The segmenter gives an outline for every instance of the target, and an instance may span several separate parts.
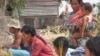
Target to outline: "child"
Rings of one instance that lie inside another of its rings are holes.
[[[81,10],[82,12],[83,17],[81,19],[80,18],[76,24],[76,28],[75,29],[76,31],[73,35],[71,41],[72,39],[72,45],[73,43],[76,47],[77,45],[76,39],[79,39],[81,37],[87,36],[91,38],[92,37],[93,37],[92,33],[86,29],[86,26],[94,20],[95,21],[97,20],[95,19],[94,19],[91,13],[92,11],[92,7],[90,3],[84,3],[82,6]]]
[[[67,39],[65,38],[67,37],[59,36],[61,37],[57,37],[53,42],[54,47],[56,52],[59,56],[70,56],[71,54],[70,53],[75,50],[70,48],[69,49],[69,44]]]
[[[53,42],[54,47],[56,52],[58,55],[59,56],[84,56],[84,48],[83,47],[79,47],[75,49],[73,49],[69,46],[68,39],[67,41],[66,37],[60,36],[61,37],[57,37]]]

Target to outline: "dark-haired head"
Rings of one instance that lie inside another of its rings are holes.
[[[30,41],[31,38],[35,36],[40,39],[40,40],[44,42],[44,44],[48,44],[46,42],[41,36],[37,35],[35,30],[34,27],[33,27],[29,25],[24,25],[21,30],[21,31],[23,34],[24,38],[22,39],[29,41]]]
[[[90,3],[83,3],[82,6],[84,9],[90,12],[92,12],[93,7],[92,6]]]
[[[76,13],[78,10],[79,12],[79,10],[81,6],[82,3],[83,5],[83,1],[81,0],[70,0],[71,5],[74,13]]]
[[[59,54],[59,51],[60,43],[64,46],[62,48],[63,52],[66,52],[69,46],[69,44],[67,38],[63,36],[59,36],[61,37],[57,37],[53,42],[53,44],[57,53]]]
[[[29,35],[34,36],[36,33],[35,29],[33,29],[35,28],[29,25],[24,25],[21,30],[21,32],[23,32],[27,34],[31,34]]]
[[[83,2],[83,0],[77,0],[78,4],[80,4],[80,6]],[[70,0],[70,3],[72,3],[72,0]]]
[[[86,44],[86,48],[89,50],[90,54],[94,55],[95,56],[100,56],[100,36],[96,36],[96,37],[89,39]],[[89,56],[89,55],[88,54],[88,56]]]

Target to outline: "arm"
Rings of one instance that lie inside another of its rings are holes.
[[[21,39],[22,41],[22,36],[20,32],[19,32],[16,37],[13,44],[9,47],[17,49],[20,47]]]
[[[84,32],[86,27],[87,21],[88,23],[88,19],[89,18],[85,17],[82,19],[83,23],[81,29],[82,38],[84,36]]]

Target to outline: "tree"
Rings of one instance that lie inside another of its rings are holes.
[[[8,29],[7,24],[9,23],[6,23],[10,20],[8,20],[8,16],[5,16],[6,11],[8,7],[13,11],[11,12],[15,12],[15,14],[13,15],[19,15],[17,17],[20,16],[21,11],[25,6],[25,4],[26,0],[0,0],[0,32],[3,32],[0,34],[0,38],[1,36],[3,38],[8,37],[7,30],[8,32],[7,27]],[[17,16],[13,16],[15,17]],[[16,14],[16,13],[17,13],[18,14]]]
[[[20,16],[21,11],[25,7],[25,2],[26,2],[26,0],[0,0],[0,7],[3,8],[2,10],[3,10],[4,14],[7,8],[9,10],[9,8],[12,9],[12,11],[18,13],[18,16]],[[17,14],[14,14],[17,15]],[[4,8],[3,7],[4,7]]]
[[[100,9],[100,2],[97,4],[98,9]],[[99,11],[99,16],[100,14],[100,10]]]
[[[98,17],[97,16],[98,22],[98,34],[96,35],[100,35],[100,30],[99,32],[100,28],[100,24],[99,26],[100,22],[100,1],[97,5],[97,6],[99,10]]]

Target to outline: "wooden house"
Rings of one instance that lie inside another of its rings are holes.
[[[55,24],[56,19],[59,13],[58,12],[59,4],[59,0],[28,0],[27,5],[26,3],[25,8],[22,12],[20,18],[21,25],[27,24],[30,25],[34,26],[36,28],[45,28],[46,26],[50,26]]]

